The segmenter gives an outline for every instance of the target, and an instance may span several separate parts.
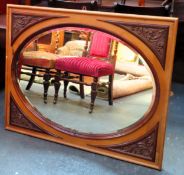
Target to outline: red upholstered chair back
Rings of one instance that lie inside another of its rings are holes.
[[[109,56],[109,55],[111,40],[108,36],[107,34],[106,34],[98,31],[94,33],[92,37],[91,45],[90,47],[89,56],[100,57],[105,58]]]
[[[0,14],[2,14],[6,13],[6,5],[9,4],[20,4],[21,2],[21,0],[0,0]]]

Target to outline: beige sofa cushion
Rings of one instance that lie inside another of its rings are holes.
[[[85,40],[72,40],[74,41],[69,41],[62,47],[58,48],[58,55],[63,56],[79,56],[81,57],[83,53],[86,42]]]

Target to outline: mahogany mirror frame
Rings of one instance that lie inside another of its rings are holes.
[[[59,143],[108,156],[157,169],[161,169],[162,165],[168,104],[169,100],[174,54],[178,20],[175,18],[168,18],[143,16],[98,12],[57,9],[36,7],[13,5],[9,5],[7,13],[6,58],[6,77],[5,100],[5,128],[8,130],[47,140]],[[94,135],[78,133],[60,127],[47,120],[30,104],[21,91],[18,84],[16,74],[16,62],[22,48],[30,39],[45,31],[61,27],[66,27],[69,26],[87,27],[103,31],[112,35],[127,43],[139,53],[143,56],[151,70],[155,81],[156,90],[154,96],[154,100],[151,105],[151,109],[139,121],[127,128],[123,129],[116,133],[108,135]]]

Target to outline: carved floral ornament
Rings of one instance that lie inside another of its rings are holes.
[[[111,21],[107,20],[109,21],[104,21],[113,24],[122,28],[128,31],[133,34],[141,40],[150,47],[150,48],[155,54],[158,58],[161,65],[162,65],[163,69],[165,69],[166,52],[168,36],[169,26],[165,25],[166,26],[160,25],[150,25],[146,24],[134,23]]]
[[[56,16],[41,16],[33,15],[21,14],[13,13],[12,16],[12,34],[11,38],[12,44],[16,39],[23,31],[29,27],[30,27],[40,22],[50,19],[57,18]],[[67,16],[61,16],[64,18]]]
[[[39,132],[43,132],[41,133],[45,132],[43,131],[37,126],[27,119],[26,117],[19,108],[12,97],[11,96],[10,105],[10,121],[11,125],[12,125],[28,129],[33,130]]]
[[[26,28],[39,22],[45,19],[46,19],[46,17],[42,17],[29,15],[13,14],[12,17],[12,42],[16,39],[21,32]]]
[[[135,141],[131,143],[119,145],[111,146],[106,149],[112,150],[116,152],[124,153],[125,154],[130,155],[141,158],[153,161],[155,161],[155,154],[156,150],[157,136],[158,126],[156,126],[151,133],[150,133],[146,135],[142,138],[138,139]]]
[[[140,36],[141,39],[148,43],[148,44],[155,52],[159,57],[160,58],[165,57],[166,46],[165,45],[166,42],[165,41],[167,38],[168,28],[165,29],[161,28],[162,29],[142,26],[129,26],[130,30],[138,36]],[[164,62],[160,62],[163,64],[164,64]]]

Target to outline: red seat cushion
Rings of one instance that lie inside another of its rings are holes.
[[[113,65],[107,62],[91,58],[83,57],[67,57],[65,58],[60,58],[56,60],[55,67],[57,70],[66,71],[68,72],[80,74],[94,77],[98,77],[102,76],[109,75],[113,74],[114,70],[114,69]]]

